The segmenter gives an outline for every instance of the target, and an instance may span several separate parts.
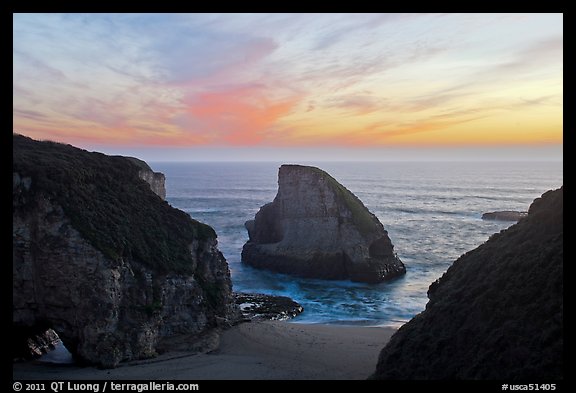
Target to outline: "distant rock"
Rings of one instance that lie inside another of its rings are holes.
[[[304,311],[301,305],[290,298],[282,296],[278,296],[254,293],[234,293],[235,302],[241,311],[244,318],[250,320],[277,320],[284,321],[295,317]]]
[[[376,283],[404,274],[405,267],[395,253],[387,232],[376,216],[369,212],[359,199],[327,173],[315,167],[295,165],[282,165],[279,170],[277,194],[274,201],[261,207],[254,219],[245,223],[250,238],[242,249],[242,261],[252,266],[304,277],[341,280],[348,279],[361,282]]]
[[[528,212],[512,211],[497,211],[493,212],[488,212],[483,214],[482,217],[483,220],[512,221],[516,222],[527,216]]]
[[[563,188],[547,192],[533,202],[525,219],[493,236],[484,244],[460,257],[439,280],[430,286],[428,292],[429,301],[425,310],[400,328],[381,352],[373,379],[474,379],[543,381],[563,379]]]
[[[15,357],[26,356],[26,346],[31,350],[46,346],[45,342],[26,344],[28,333],[40,334],[50,327],[54,330],[77,361],[112,368],[120,362],[157,356],[160,341],[176,336],[201,337],[218,327],[225,326],[240,315],[233,301],[230,274],[226,260],[218,249],[215,231],[209,226],[194,220],[186,213],[172,207],[162,200],[163,176],[142,174],[152,172],[146,164],[136,159],[93,153],[70,146],[52,142],[40,142],[18,135],[13,135],[13,238],[12,249],[13,271],[12,306],[14,339],[21,341],[15,345]]]

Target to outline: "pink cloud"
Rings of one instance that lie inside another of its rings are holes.
[[[221,142],[234,145],[249,145],[258,144],[266,139],[266,131],[270,128],[281,118],[289,113],[299,100],[299,96],[276,100],[268,98],[263,86],[257,85],[243,85],[203,93],[186,98],[184,102],[188,108],[188,112],[200,129],[194,131],[207,135],[215,142]]]

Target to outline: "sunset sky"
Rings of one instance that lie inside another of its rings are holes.
[[[408,152],[415,155],[433,152],[483,155],[482,151],[520,152],[527,157],[550,156],[561,160],[563,131],[563,14],[15,14],[13,32],[13,131],[35,138],[57,140],[91,150],[135,155],[154,160],[191,159],[271,159],[300,154],[338,159],[344,157],[375,158]]]

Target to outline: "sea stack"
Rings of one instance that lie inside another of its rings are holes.
[[[261,207],[254,219],[246,222],[249,238],[242,251],[242,261],[250,266],[303,277],[376,283],[404,274],[406,270],[404,265],[396,255],[387,232],[376,216],[370,212],[356,196],[323,170],[311,166],[291,165],[282,165],[279,170],[277,194],[274,201]]]
[[[519,380],[530,381],[551,381],[563,378],[563,188],[546,192],[532,203],[527,216],[507,229],[493,235],[486,243],[458,258],[442,277],[430,286],[428,292],[429,301],[425,310],[400,328],[381,352],[373,379],[485,379],[507,381]]]

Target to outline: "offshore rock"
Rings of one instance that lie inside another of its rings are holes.
[[[494,212],[487,212],[483,214],[481,218],[484,220],[511,221],[516,222],[523,218],[527,216],[528,212],[512,211],[496,211]]]
[[[88,152],[71,146],[50,142],[39,142],[23,136],[13,135],[13,331],[53,328],[77,361],[111,368],[124,361],[153,357],[157,354],[157,345],[162,339],[179,335],[199,336],[238,317],[239,312],[233,301],[228,264],[217,247],[216,234],[212,228],[192,219],[185,213],[172,207],[158,197],[140,174],[143,168],[132,159]]]
[[[375,215],[370,212],[357,197],[325,172],[315,167],[295,165],[282,165],[279,170],[277,194],[274,201],[261,207],[254,219],[245,223],[250,238],[242,249],[242,261],[254,267],[304,277],[340,280],[348,279],[361,282],[376,283],[404,274],[406,268],[394,252],[392,243],[387,232]]]
[[[505,230],[491,236],[486,243],[460,257],[439,280],[431,285],[428,292],[429,300],[425,310],[400,328],[381,352],[373,379],[452,379],[547,380],[563,379],[563,188],[545,193],[531,204],[527,217]]]

